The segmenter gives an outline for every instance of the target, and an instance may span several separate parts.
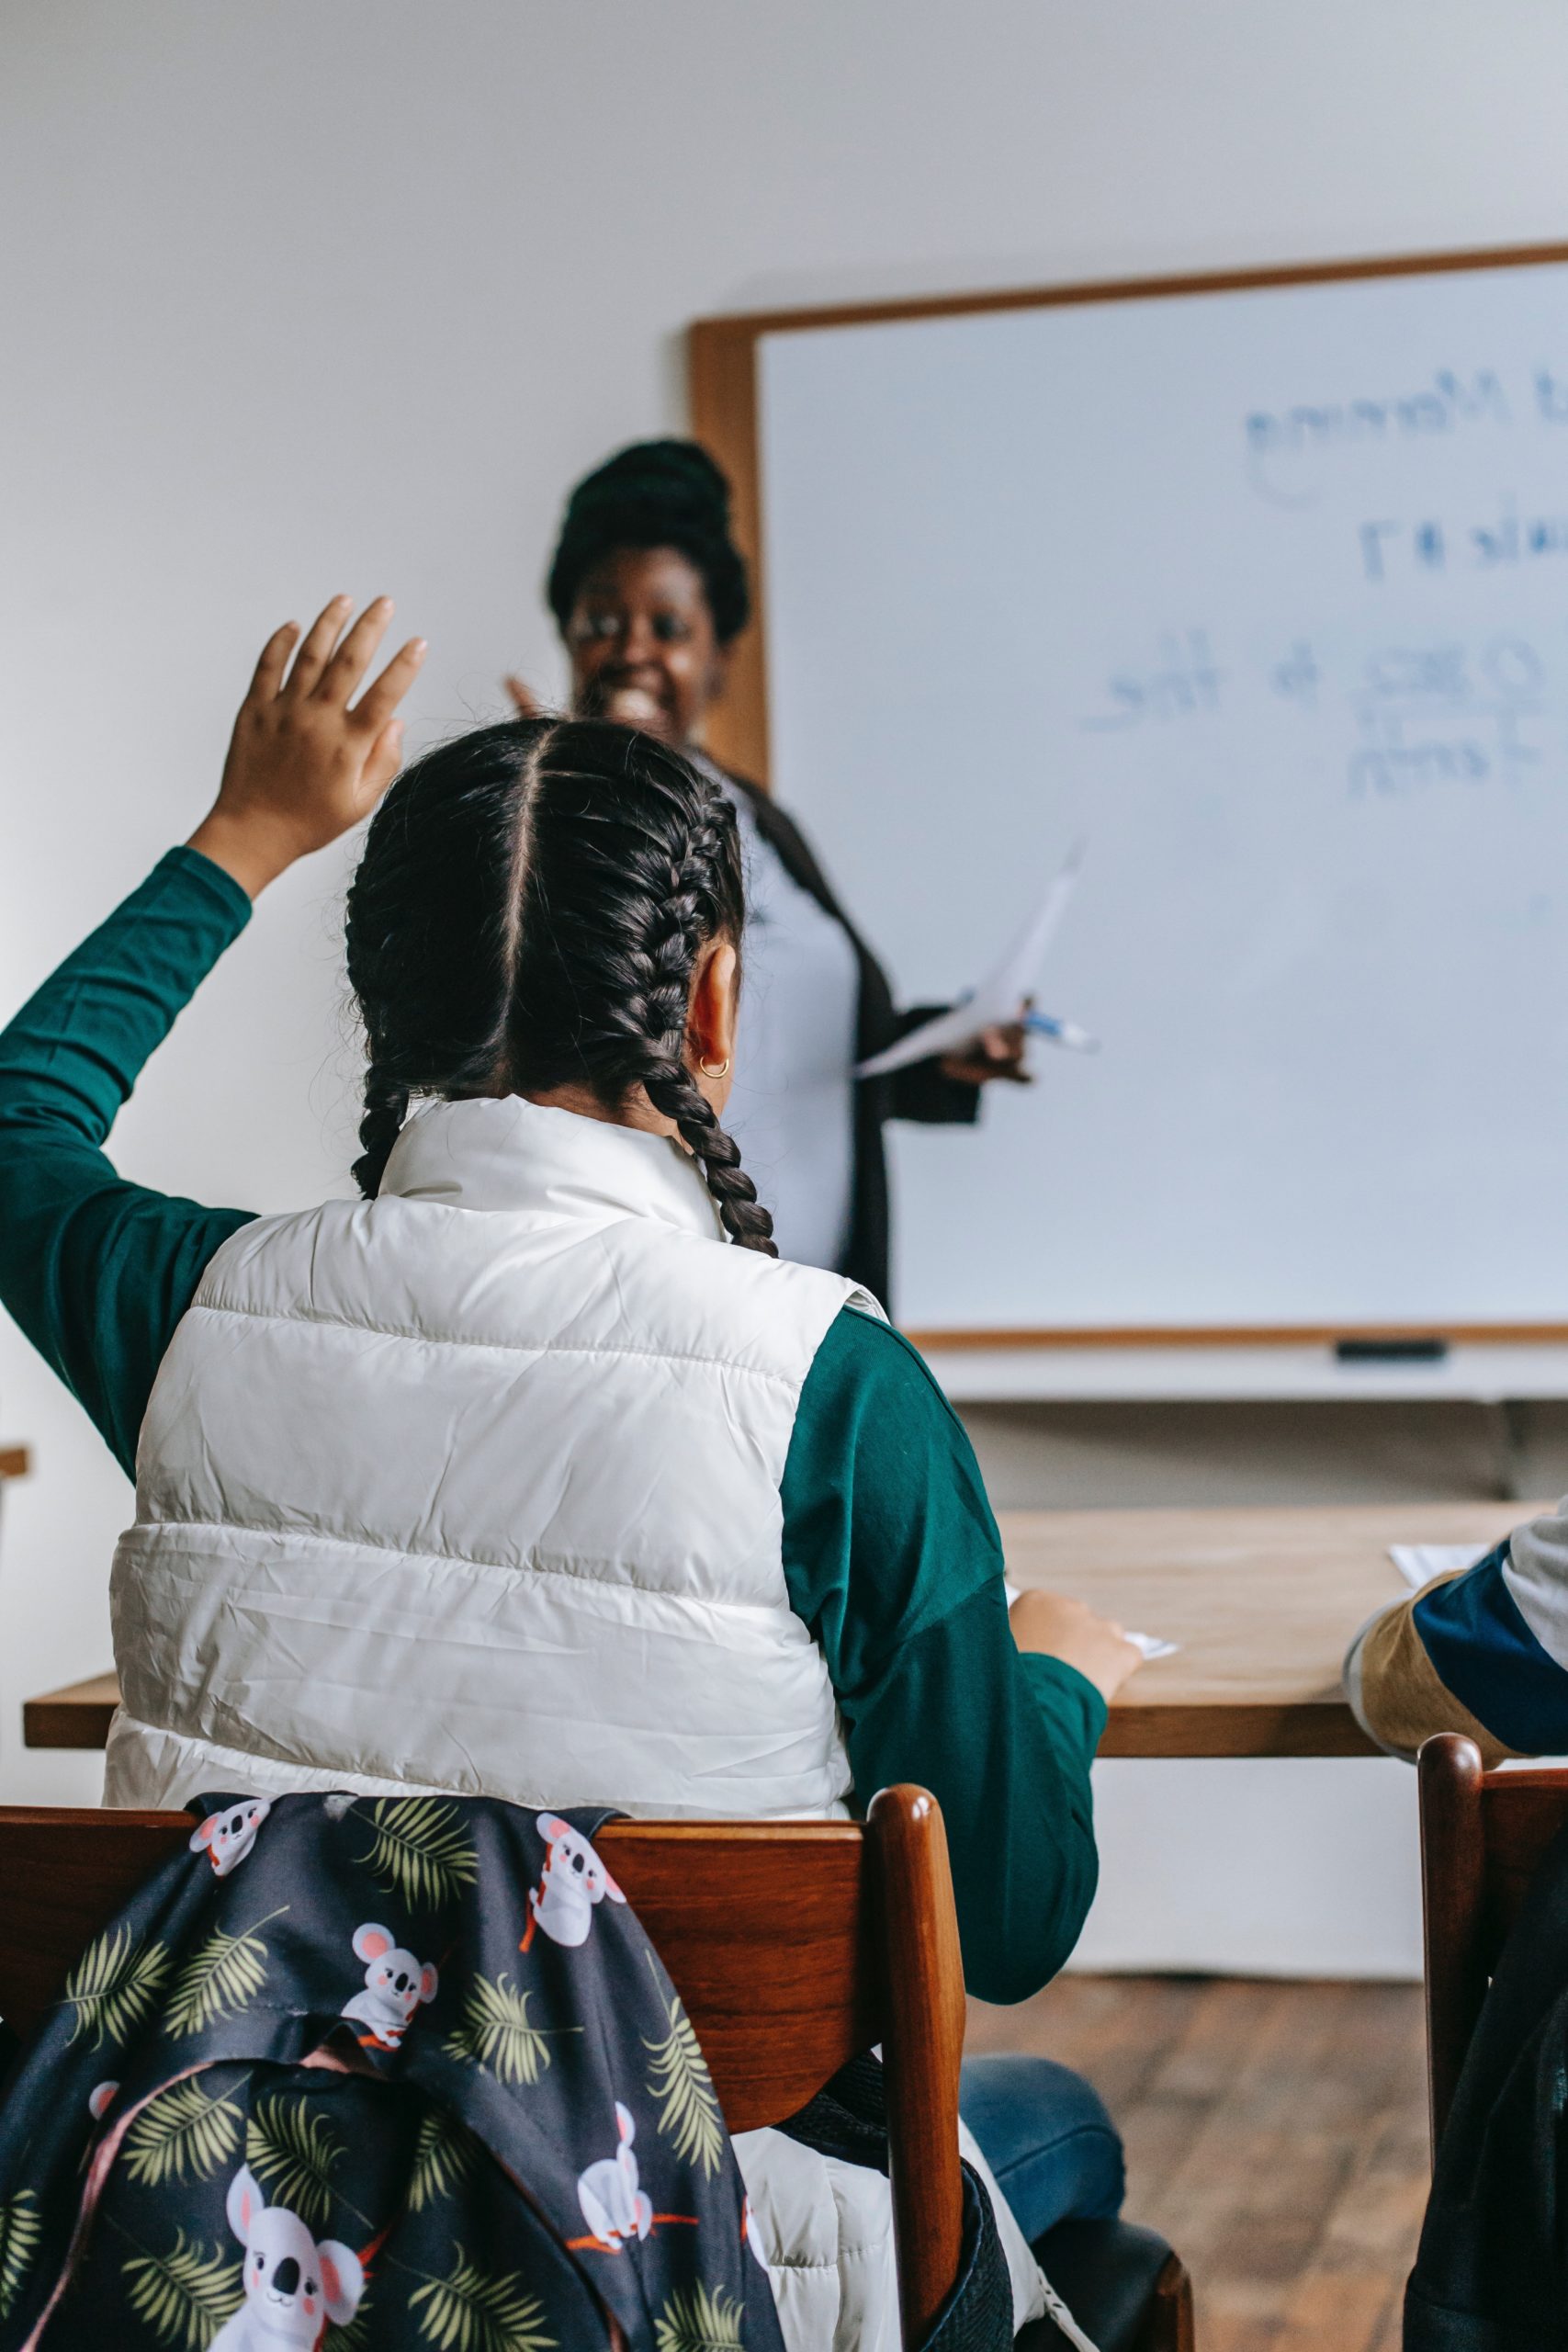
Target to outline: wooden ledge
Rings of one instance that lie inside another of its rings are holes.
[[[38,1748],[103,1749],[107,1745],[110,1723],[119,1699],[117,1677],[112,1671],[26,1701],[23,1706],[23,1739],[25,1747]]]
[[[31,1467],[30,1454],[25,1446],[0,1447],[0,1480],[24,1477],[29,1474]]]

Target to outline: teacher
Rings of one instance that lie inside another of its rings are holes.
[[[708,454],[692,441],[662,439],[627,447],[580,482],[569,500],[546,592],[570,660],[574,715],[604,718],[660,738],[694,759],[736,805],[747,862],[746,976],[728,1124],[770,1210],[781,1256],[846,1273],[886,1304],[889,1276],[889,1199],[883,1127],[888,1118],[963,1125],[977,1119],[980,1086],[998,1079],[1026,1082],[1021,1026],[986,1027],[963,1053],[913,1064],[878,1080],[856,1080],[853,1069],[945,1007],[897,1009],[887,976],[849,917],[802,831],[757,784],[720,769],[701,748],[707,712],[725,687],[731,648],[750,614],[747,564],[731,536],[729,483]],[[518,679],[505,684],[521,713],[536,715],[536,699]]]

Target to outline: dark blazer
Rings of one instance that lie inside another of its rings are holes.
[[[870,1291],[889,1311],[889,1188],[882,1127],[889,1117],[931,1124],[973,1124],[978,1117],[980,1088],[946,1076],[935,1058],[911,1065],[885,1078],[858,1081],[855,1090],[852,1193],[850,1238],[840,1271]],[[869,1058],[947,1007],[934,1004],[897,1011],[886,974],[840,904],[816,856],[795,824],[765,792],[749,780],[731,775],[728,780],[743,794],[764,840],[775,850],[790,876],[843,927],[854,951],[859,971],[856,1059]]]

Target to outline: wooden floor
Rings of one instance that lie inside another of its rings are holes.
[[[1030,2050],[1077,2067],[1100,2089],[1125,2138],[1129,2162],[1128,2218],[1156,2225],[1180,2253],[1195,2280],[1199,2352],[1399,2352],[1401,2300],[1425,2201],[1428,2167],[1419,1988],[1415,1985],[1075,1975],[1063,1978],[1032,2001],[1007,2010],[972,2005],[967,2051]]]

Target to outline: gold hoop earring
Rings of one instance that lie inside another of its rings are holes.
[[[699,1069],[704,1076],[716,1080],[723,1078],[729,1072],[730,1059],[727,1057],[715,1065],[705,1060],[699,1061]]]

